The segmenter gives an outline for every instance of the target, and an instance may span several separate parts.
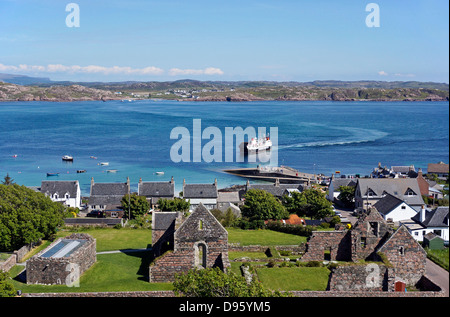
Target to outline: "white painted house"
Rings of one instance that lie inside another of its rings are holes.
[[[427,234],[431,232],[435,234],[444,240],[448,245],[449,237],[449,206],[444,206],[442,207],[437,207],[436,209],[429,211],[424,208],[413,217],[409,220],[401,221],[401,224],[404,224],[408,229],[412,236],[418,241],[423,241],[423,237]]]
[[[410,206],[404,201],[390,194],[386,194],[384,197],[374,204],[374,206],[382,216],[386,220],[390,219],[394,222],[398,222],[402,220],[409,220],[417,214],[417,211]]]
[[[52,201],[56,202],[60,202],[69,207],[81,208],[81,193],[79,183],[78,181],[42,181],[41,184],[40,192],[51,198]]]

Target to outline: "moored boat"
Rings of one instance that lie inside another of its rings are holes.
[[[63,161],[73,161],[73,157],[68,155],[64,155],[62,158]]]
[[[47,173],[47,177],[55,176],[59,176],[59,173]]]

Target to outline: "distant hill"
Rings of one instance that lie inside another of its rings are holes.
[[[29,85],[42,84],[49,83],[53,82],[48,78],[35,77],[31,77],[22,75],[17,75],[0,73],[0,81],[2,81],[8,83],[16,84],[21,85]]]
[[[0,101],[11,100],[49,100],[56,101],[79,100],[143,99],[153,98],[177,100],[214,101],[242,101],[265,100],[278,100],[283,101],[298,100],[369,101],[449,101],[449,84],[443,83],[409,81],[405,82],[399,81],[392,82],[380,81],[339,81],[333,80],[305,82],[244,81],[199,81],[190,79],[162,82],[153,81],[147,82],[128,81],[124,82],[71,82],[51,81],[50,79],[6,74],[0,74],[0,93]]]

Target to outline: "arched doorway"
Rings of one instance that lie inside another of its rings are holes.
[[[195,260],[195,267],[200,268],[206,268],[207,266],[207,247],[205,243],[203,242],[199,242],[194,245]]]

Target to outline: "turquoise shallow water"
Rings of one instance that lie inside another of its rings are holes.
[[[229,127],[278,128],[278,163],[296,168],[304,172],[330,174],[338,170],[345,174],[358,174],[367,175],[380,162],[384,165],[412,165],[426,169],[428,163],[449,162],[449,102],[262,102],[236,103],[149,101],[124,102],[112,101],[107,102],[81,102],[65,103],[31,102],[0,103],[0,178],[8,173],[17,183],[29,186],[38,186],[43,179],[79,180],[84,194],[88,194],[91,176],[98,182],[125,181],[128,175],[135,189],[141,176],[144,181],[169,180],[174,177],[177,190],[181,190],[183,178],[189,183],[213,182],[216,177],[220,186],[243,183],[243,179],[223,173],[222,169],[256,166],[256,163],[241,162],[198,162],[173,163],[169,152],[178,139],[170,139],[170,132],[177,127],[185,127],[194,139],[193,119],[201,119],[202,132],[206,127],[216,127],[223,135],[223,161],[225,160],[225,128]],[[74,156],[74,163],[62,162],[61,157],[67,154]],[[46,172],[60,173],[58,177],[47,178]],[[99,166],[99,162],[109,162],[109,166]],[[76,170],[87,170],[85,174],[77,174]],[[202,146],[208,143],[210,139],[203,139]],[[164,171],[165,175],[155,175],[159,171]],[[112,168],[118,173],[107,173]],[[191,141],[191,153],[194,147]]]

